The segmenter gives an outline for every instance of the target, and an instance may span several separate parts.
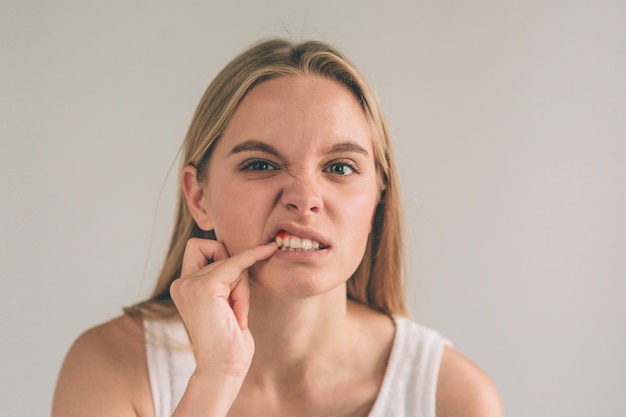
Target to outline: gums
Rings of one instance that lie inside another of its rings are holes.
[[[324,249],[319,242],[306,238],[299,237],[288,233],[284,231],[281,231],[276,234],[275,241],[281,250],[286,251],[314,251]]]

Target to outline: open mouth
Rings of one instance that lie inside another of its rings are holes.
[[[320,242],[306,238],[296,236],[288,234],[287,232],[281,231],[276,235],[275,240],[280,250],[285,251],[314,251],[318,250],[325,249],[325,246],[321,245]]]

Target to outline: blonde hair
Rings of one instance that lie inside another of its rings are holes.
[[[373,141],[374,157],[381,184],[381,198],[377,207],[365,254],[359,266],[347,283],[347,297],[385,313],[405,315],[406,310],[402,280],[403,270],[402,258],[403,248],[401,229],[401,207],[398,192],[398,180],[389,137],[378,100],[362,76],[341,52],[326,43],[315,41],[295,42],[283,39],[271,39],[254,45],[232,60],[217,76],[204,93],[196,110],[182,147],[181,166],[192,165],[198,169],[198,179],[204,178],[209,158],[216,143],[224,131],[233,114],[247,93],[261,82],[272,78],[295,75],[316,75],[337,81],[353,93],[359,102],[369,123]],[[168,317],[178,314],[169,294],[170,285],[180,274],[184,251],[187,240],[192,237],[215,238],[212,233],[201,230],[195,223],[187,207],[183,192],[179,187],[175,222],[167,254],[155,287],[149,299],[124,310],[132,316]]]

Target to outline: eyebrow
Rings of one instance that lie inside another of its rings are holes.
[[[242,152],[251,151],[258,151],[280,157],[280,153],[271,145],[265,142],[258,140],[247,140],[233,147],[229,154],[231,155]],[[369,157],[369,153],[362,146],[350,141],[347,141],[335,144],[326,152],[332,154],[351,152],[359,153]]]
[[[232,148],[230,155],[242,152],[249,151],[258,151],[270,154],[279,157],[280,155],[278,151],[272,146],[265,142],[257,140],[249,140],[241,143]]]
[[[366,149],[356,143],[349,141],[338,143],[334,145],[329,149],[328,153],[340,153],[353,152],[362,154],[366,156],[370,156]]]

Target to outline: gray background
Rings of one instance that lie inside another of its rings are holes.
[[[622,1],[420,1],[354,2],[332,1],[233,2],[201,1],[0,1],[0,192],[0,248],[2,279],[0,416],[48,415],[55,379],[65,352],[82,330],[120,314],[120,308],[143,298],[152,285],[170,231],[175,174],[168,174],[198,99],[219,68],[251,42],[273,34],[328,40],[340,47],[357,63],[380,95],[394,138],[406,203],[411,311],[419,321],[440,331],[490,374],[500,389],[507,416],[626,416],[626,329],[626,3]]]

